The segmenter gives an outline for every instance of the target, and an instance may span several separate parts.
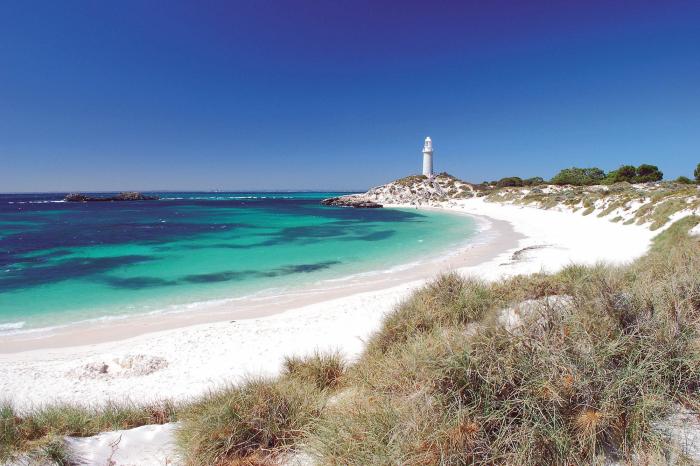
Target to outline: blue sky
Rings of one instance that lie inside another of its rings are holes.
[[[0,192],[147,189],[361,189],[420,171],[422,139],[429,134],[434,140],[436,168],[476,182],[514,175],[550,177],[563,166],[599,166],[607,171],[625,163],[656,163],[669,178],[691,174],[700,157],[700,1],[683,1],[430,1],[195,1],[45,2],[28,0],[0,3]]]

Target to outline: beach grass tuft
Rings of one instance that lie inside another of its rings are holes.
[[[325,403],[325,397],[315,384],[294,379],[252,379],[239,386],[218,391],[187,407],[180,414],[180,427],[177,434],[178,445],[187,464],[194,465],[235,464],[260,464],[271,463],[282,455],[289,454],[319,416]]]
[[[346,370],[347,364],[344,357],[339,351],[325,352],[316,351],[310,355],[302,356],[290,356],[286,357],[283,363],[283,376],[288,378],[301,380],[314,384],[319,390],[323,390],[327,389],[334,390],[338,388],[342,385]]]

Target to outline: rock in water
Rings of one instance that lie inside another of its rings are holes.
[[[89,197],[85,195],[78,193],[70,193],[64,197],[64,201],[69,202],[85,202],[89,200]]]
[[[359,199],[355,199],[348,197],[340,198],[342,197],[333,197],[321,201],[322,205],[342,207],[365,208],[380,208],[384,207],[381,204],[370,201]]]
[[[114,196],[104,197],[93,197],[78,193],[71,193],[64,197],[64,201],[69,202],[100,202],[123,201],[139,201],[158,200],[158,196],[148,196],[138,192],[123,192]]]

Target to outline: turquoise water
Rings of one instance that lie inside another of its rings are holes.
[[[319,281],[404,264],[466,242],[476,229],[471,218],[445,213],[395,209],[351,209],[320,206],[318,201],[335,193],[160,193],[161,201],[112,203],[62,203],[62,194],[0,195],[0,332],[10,332],[111,316],[168,310],[203,301],[243,296],[269,289],[287,290]]]

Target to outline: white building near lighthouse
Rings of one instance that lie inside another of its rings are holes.
[[[424,144],[423,151],[423,169],[422,174],[428,177],[433,177],[433,153],[432,142],[430,137],[426,137]]]

